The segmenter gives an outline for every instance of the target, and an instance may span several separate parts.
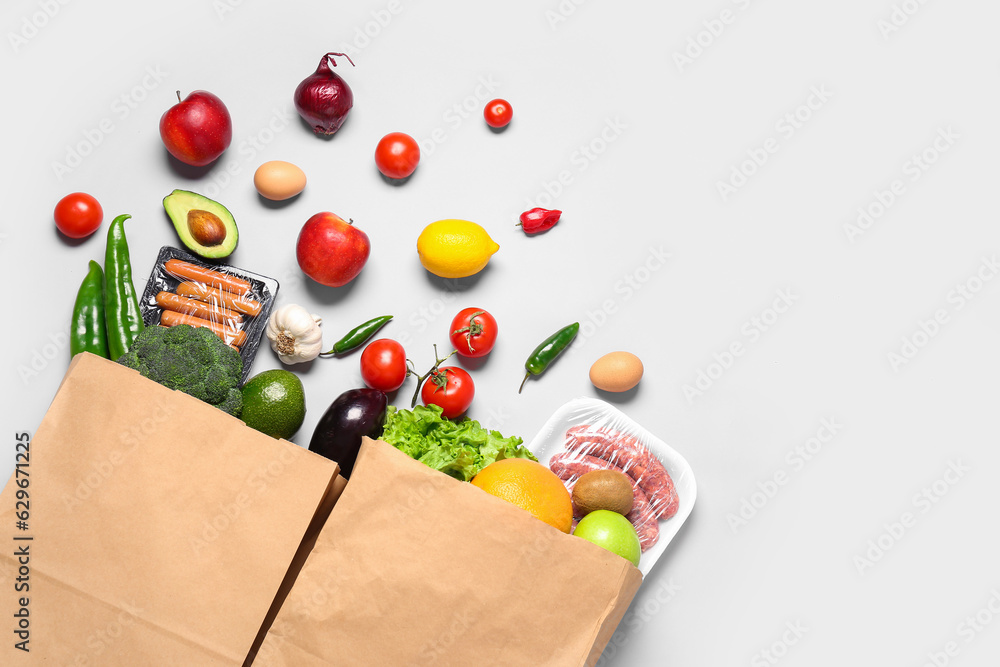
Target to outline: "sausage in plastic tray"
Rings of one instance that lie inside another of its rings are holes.
[[[564,435],[563,449],[550,459],[549,466],[564,482],[571,491],[579,477],[592,470],[607,469],[623,472],[632,480],[634,497],[633,508],[627,517],[636,529],[643,552],[654,545],[659,537],[658,519],[668,519],[676,514],[679,504],[679,498],[672,479],[660,461],[633,435],[603,425],[579,424],[568,428]]]
[[[176,248],[164,246],[160,251],[141,299],[140,306],[146,326],[174,326],[184,324],[208,328],[222,340],[240,353],[243,363],[242,382],[247,379],[272,307],[278,287],[276,280],[224,264],[210,264]]]

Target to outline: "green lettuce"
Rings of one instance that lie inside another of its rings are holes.
[[[523,440],[516,436],[504,437],[500,432],[486,429],[476,420],[468,419],[453,421],[443,417],[441,408],[435,405],[417,406],[411,410],[389,406],[381,439],[413,458],[422,462],[461,481],[469,481],[482,469],[495,461],[510,458],[523,458],[537,461],[536,457],[522,444]]]

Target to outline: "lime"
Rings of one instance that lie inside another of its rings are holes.
[[[243,404],[241,419],[250,427],[276,438],[290,438],[302,425],[305,414],[305,400],[302,382],[294,373],[281,369],[263,371],[247,381],[242,388]]]
[[[630,561],[634,566],[638,567],[641,551],[640,542],[635,529],[626,517],[618,513],[607,510],[595,510],[586,515],[578,524],[573,534],[587,540]]]

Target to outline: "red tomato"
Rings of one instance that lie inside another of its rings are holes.
[[[407,369],[405,352],[401,344],[391,339],[379,339],[370,343],[363,351],[360,360],[362,378],[368,387],[386,392],[394,391],[402,385],[406,377]]]
[[[54,217],[57,228],[68,237],[76,239],[87,237],[99,228],[103,220],[103,210],[97,200],[89,194],[77,192],[65,196],[57,204],[54,211]]]
[[[459,416],[467,410],[471,404],[475,393],[474,383],[468,372],[461,368],[455,367],[442,367],[428,377],[421,390],[421,399],[425,405],[437,405],[441,407],[443,416],[447,418],[454,418]]]
[[[487,104],[484,110],[484,117],[486,122],[490,127],[497,128],[505,127],[512,120],[513,111],[510,103],[503,99],[494,99]]]
[[[495,318],[487,311],[477,308],[465,308],[456,315],[451,324],[450,335],[450,341],[460,355],[475,358],[488,354],[493,348],[499,332]]]
[[[417,167],[420,157],[420,151],[417,142],[409,135],[399,132],[394,132],[384,136],[378,143],[375,154],[375,162],[380,172],[388,178],[401,179],[411,175]]]

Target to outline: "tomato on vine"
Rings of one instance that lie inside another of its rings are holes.
[[[456,315],[451,324],[450,333],[450,341],[459,354],[466,357],[477,358],[488,354],[494,347],[498,333],[498,327],[495,318],[487,311],[477,308],[465,308]]]
[[[442,410],[442,415],[447,418],[455,418],[466,412],[473,400],[475,392],[474,382],[468,372],[461,368],[455,367],[443,367],[431,372],[424,383],[421,392],[421,399],[425,405],[438,405]]]

